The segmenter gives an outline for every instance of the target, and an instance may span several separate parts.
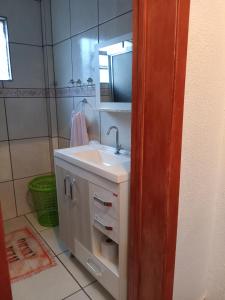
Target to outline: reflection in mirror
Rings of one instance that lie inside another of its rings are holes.
[[[97,83],[97,96],[99,99],[100,108],[107,109],[129,109],[131,103],[132,79],[132,40],[131,35],[126,35],[109,41],[105,43],[99,44],[97,48],[97,73],[98,78]]]

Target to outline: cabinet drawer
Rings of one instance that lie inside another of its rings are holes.
[[[92,223],[94,226],[96,228],[117,243],[119,243],[119,221],[106,214],[105,214],[100,211],[97,212],[99,213],[94,213],[92,216]]]
[[[75,256],[93,276],[109,291],[115,299],[119,299],[119,278],[118,274],[116,274],[105,265],[96,257],[92,254],[84,247],[77,241],[76,242],[76,249]]]
[[[96,213],[99,211],[106,215],[106,214],[112,217],[112,218],[119,219],[119,204],[118,195],[114,193],[96,185],[92,184],[90,186],[90,191],[91,205],[93,205],[93,208]]]

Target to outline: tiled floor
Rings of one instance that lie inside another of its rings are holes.
[[[30,277],[12,284],[13,299],[16,300],[66,300],[114,300],[103,287],[98,283],[95,280],[87,270],[73,257],[71,257],[64,244],[58,237],[58,228],[51,229],[47,229],[38,224],[35,214],[29,214],[27,215],[12,219],[5,222],[5,234],[25,226],[30,227],[39,234],[42,239],[51,250],[57,261],[57,266],[48,269]]]

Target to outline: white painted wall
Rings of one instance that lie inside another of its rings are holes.
[[[213,235],[211,251],[209,264],[208,281],[208,288],[207,295],[206,299],[213,300],[225,300],[225,136],[222,149],[223,151],[221,154],[220,177],[218,184],[218,191],[215,204],[214,214],[213,231]]]
[[[225,143],[223,143],[223,137],[225,130],[225,120],[224,116],[225,102],[225,22],[224,14],[225,6],[224,0],[191,0],[191,7],[187,69],[185,100],[183,140],[181,175],[180,198],[177,246],[174,291],[174,300],[199,300],[204,298],[212,300],[225,300],[225,193],[224,189],[225,169]]]

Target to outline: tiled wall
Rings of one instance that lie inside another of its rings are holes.
[[[71,113],[74,108],[83,108],[79,103],[84,97],[88,99],[89,104],[84,106],[90,138],[99,140],[105,144],[114,145],[114,136],[107,137],[105,133],[109,126],[116,125],[120,128],[121,142],[125,148],[130,148],[130,113],[100,113],[96,110],[95,85],[87,86],[87,79],[90,77],[94,78],[95,67],[94,62],[94,50],[97,43],[131,31],[131,23],[132,7],[131,0],[116,0],[112,1],[96,0],[44,0],[40,1],[32,0],[0,0],[0,15],[8,17],[9,36],[13,81],[0,82],[0,198],[4,219],[9,219],[33,210],[27,188],[28,182],[37,175],[49,173],[53,169],[52,150],[59,147],[65,147],[69,146]],[[74,82],[80,79],[83,85],[77,86]]]
[[[132,0],[115,0],[111,1],[99,0],[51,0],[53,40],[54,64],[55,72],[57,113],[59,140],[59,146],[62,147],[68,146],[70,134],[70,124],[71,112],[84,97],[87,98],[90,105],[85,105],[85,112],[87,120],[90,139],[95,139],[100,140],[103,144],[112,145],[116,144],[114,135],[106,136],[106,132],[109,126],[114,125],[119,126],[121,142],[124,148],[130,149],[130,113],[117,113],[97,112],[96,107],[95,90],[94,86],[86,86],[88,77],[94,78],[95,71],[94,54],[96,44],[130,32],[132,31]],[[82,87],[77,87],[76,81],[81,79]]]
[[[50,60],[46,60],[46,52],[51,51],[51,47],[49,48],[44,42],[43,35],[48,26],[43,26],[41,16],[42,7],[39,1],[29,0],[0,0],[0,15],[8,17],[8,24],[13,81],[8,81],[0,82],[0,197],[3,214],[4,219],[12,218],[18,215],[24,214],[32,210],[32,206],[27,191],[27,183],[35,176],[41,174],[45,174],[51,171],[51,164],[50,153],[51,145],[49,137],[52,137],[54,118],[51,118],[50,104],[55,101],[46,98],[46,83],[48,83],[47,87],[52,87],[51,83],[46,81],[50,68],[46,71],[44,64],[44,60],[50,64]],[[47,1],[43,0],[42,5],[46,5]]]
[[[53,160],[52,156],[53,152],[53,149],[58,148],[58,134],[57,119],[56,110],[55,87],[55,75],[54,70],[53,51],[52,28],[51,5],[51,0],[41,0],[41,13],[42,25],[43,47],[44,69],[45,81],[47,108],[48,120],[50,143],[50,148],[52,169],[53,171]]]

